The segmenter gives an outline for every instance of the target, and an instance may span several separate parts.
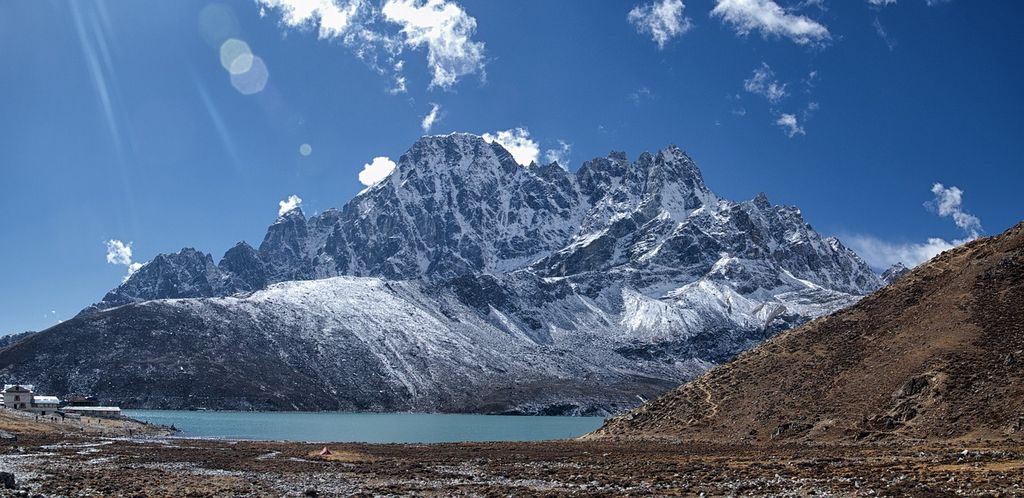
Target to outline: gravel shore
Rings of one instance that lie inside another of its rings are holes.
[[[352,496],[408,495],[429,496],[565,496],[720,495],[779,496],[942,496],[956,494],[979,496],[1024,494],[1024,448],[994,444],[963,446],[727,446],[703,444],[611,440],[417,445],[379,445],[207,440],[178,438],[155,433],[142,437],[61,429],[51,424],[20,426],[16,440],[5,439],[0,447],[0,471],[14,473],[17,489],[0,490],[0,496]],[[331,454],[319,455],[324,446]]]

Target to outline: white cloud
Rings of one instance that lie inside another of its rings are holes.
[[[447,89],[457,82],[460,77],[478,72],[483,74],[485,65],[484,54],[484,43],[471,40],[476,28],[476,20],[456,3],[442,0],[387,0],[381,11],[386,20],[401,26],[401,31],[405,36],[404,43],[413,48],[426,46],[428,65],[433,73],[431,85]]]
[[[364,185],[368,187],[377,183],[389,176],[396,168],[396,163],[389,158],[384,156],[374,157],[371,163],[365,164],[362,171],[358,175],[359,181]]]
[[[519,127],[512,129],[499,131],[494,134],[488,133],[483,133],[482,138],[489,143],[496,142],[508,151],[519,164],[526,166],[537,161],[540,151],[538,143],[530,138],[529,131],[525,128]]]
[[[134,262],[128,265],[128,273],[125,278],[126,279],[128,278],[142,267],[145,264],[137,262]]]
[[[772,0],[715,0],[718,1],[711,14],[732,25],[739,35],[746,35],[755,30],[760,31],[763,36],[783,36],[800,45],[822,42],[830,38],[829,30],[823,25],[805,16],[789,13]]]
[[[981,223],[979,218],[966,212],[962,208],[962,201],[963,191],[955,185],[947,188],[942,183],[935,183],[931,190],[935,197],[932,201],[925,205],[934,210],[942,217],[952,217],[956,225],[971,239],[977,238],[982,229]]]
[[[945,251],[954,248],[968,240],[960,240],[949,242],[941,238],[930,238],[924,243],[897,243],[885,241],[871,236],[854,235],[845,237],[842,240],[872,267],[880,271],[888,268],[897,263],[902,263],[911,268],[920,264]]]
[[[316,29],[319,39],[338,40],[356,56],[381,75],[387,75],[392,82],[387,91],[392,94],[405,93],[408,80],[403,73],[405,61],[402,56],[405,48],[417,49],[425,46],[427,50],[427,64],[432,73],[431,87],[451,88],[461,77],[474,73],[483,74],[485,64],[484,43],[471,40],[476,28],[476,20],[454,1],[438,0],[384,0],[382,8],[367,0],[256,0],[263,14],[267,8],[280,12],[282,26],[293,29]]]
[[[751,78],[744,80],[744,88],[747,92],[762,96],[768,100],[771,104],[776,104],[782,99],[787,96],[786,85],[775,80],[775,74],[767,63],[762,62],[761,66],[755,69]]]
[[[345,33],[356,20],[357,16],[366,5],[366,1],[360,0],[339,1],[335,0],[256,0],[263,7],[281,10],[281,23],[292,28],[300,28],[317,27],[319,39],[328,39],[337,37]]]
[[[634,26],[638,33],[649,34],[661,50],[672,39],[683,34],[692,29],[692,19],[682,16],[685,7],[682,0],[662,0],[634,7],[628,14],[627,19]]]
[[[963,191],[955,186],[947,188],[939,183],[935,183],[931,190],[935,198],[924,205],[942,217],[951,217],[959,228],[965,233],[966,237],[950,241],[933,236],[922,243],[897,243],[885,241],[872,236],[860,235],[847,236],[843,239],[856,252],[875,269],[882,270],[900,262],[910,267],[916,266],[940,253],[968,242],[978,237],[982,228],[980,219],[964,211],[962,207]]]
[[[120,265],[124,265],[128,267],[128,272],[123,279],[122,282],[126,281],[146,263],[133,262],[133,256],[131,246],[131,242],[125,243],[116,239],[112,239],[105,242],[107,250],[106,255],[106,261],[111,264]]]
[[[564,168],[567,168],[569,164],[569,160],[571,153],[572,145],[562,140],[558,140],[559,148],[549,149],[545,152],[545,160],[549,163],[556,162]]]
[[[787,135],[787,136],[791,138],[798,134],[805,135],[805,131],[801,125],[799,124],[795,115],[784,113],[780,115],[775,124],[781,127]]]
[[[119,240],[113,239],[105,242],[107,250],[106,255],[106,261],[111,264],[120,265],[130,265],[132,261],[132,254],[131,243],[126,244]]]
[[[300,206],[302,202],[302,200],[299,196],[295,195],[291,195],[286,199],[279,202],[279,216],[282,216],[286,213]]]
[[[425,133],[429,133],[430,130],[434,124],[439,118],[439,113],[441,106],[435,103],[431,103],[431,110],[423,119],[421,123],[422,128]]]

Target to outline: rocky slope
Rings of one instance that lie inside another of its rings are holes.
[[[52,392],[91,391],[133,406],[188,406],[328,409],[612,412],[628,407],[752,346],[779,331],[846,306],[883,284],[859,257],[834,238],[823,238],[804,222],[797,208],[772,205],[763,194],[743,203],[720,199],[706,186],[696,164],[676,146],[629,161],[621,152],[589,161],[573,174],[556,164],[522,167],[500,146],[472,135],[457,134],[422,138],[400,158],[395,172],[342,207],[307,218],[299,208],[280,215],[257,249],[240,242],[216,264],[209,255],[190,249],[158,256],[78,317],[0,351],[0,378],[29,377]]]
[[[695,380],[627,414],[611,420],[590,437],[659,437],[724,442],[757,441],[884,441],[1024,439],[1024,222],[997,237],[980,239],[939,256],[849,308],[777,336]]]

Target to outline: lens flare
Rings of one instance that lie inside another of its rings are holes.
[[[251,95],[261,92],[265,88],[269,75],[268,69],[262,59],[257,56],[253,56],[248,71],[238,74],[231,73],[231,82],[235,89],[245,95]]]
[[[219,47],[226,39],[238,36],[240,30],[238,21],[232,8],[222,3],[211,3],[203,8],[199,14],[198,22],[200,34],[206,43],[215,48]]]
[[[303,156],[307,156],[311,155],[312,151],[312,149],[311,145],[307,143],[304,143],[300,145],[299,149],[299,153]]]
[[[250,53],[241,53],[232,61],[228,70],[233,75],[246,73],[251,70],[254,58],[254,55]]]
[[[251,50],[246,42],[235,38],[232,38],[225,41],[220,47],[220,60],[221,64],[230,74],[235,75],[242,74],[248,72],[252,67],[254,57]]]

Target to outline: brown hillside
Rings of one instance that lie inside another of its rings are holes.
[[[677,438],[725,442],[810,441],[824,442],[1005,439],[1024,440],[1024,221],[998,237],[980,239],[939,256],[848,309],[778,335],[732,361],[623,416],[612,419],[588,438],[617,437]]]

